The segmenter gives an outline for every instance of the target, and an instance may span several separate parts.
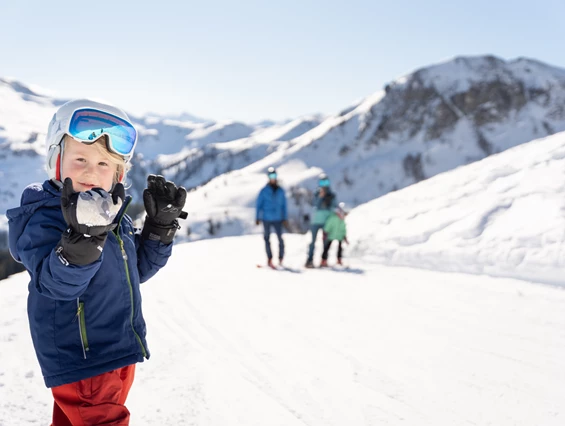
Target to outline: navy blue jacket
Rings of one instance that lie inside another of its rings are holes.
[[[269,221],[280,221],[287,220],[287,207],[285,191],[279,186],[274,187],[269,184],[267,184],[260,192],[256,202],[256,220]]]
[[[165,265],[172,251],[172,244],[166,245],[158,242],[141,240],[125,210],[132,198],[128,196],[115,221],[119,224],[114,232],[110,232],[99,260],[87,265],[64,265],[53,250],[67,227],[60,206],[60,190],[50,182],[28,186],[23,193],[20,207],[8,210],[10,252],[16,261],[23,263],[30,275],[28,302],[28,315],[32,339],[47,388],[74,382],[142,361],[150,356],[146,341],[146,328],[141,309],[140,283],[146,281]]]

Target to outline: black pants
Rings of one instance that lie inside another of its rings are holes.
[[[324,243],[324,248],[322,256],[323,261],[328,259],[328,255],[329,249],[333,241],[334,240],[325,240]],[[338,249],[337,258],[341,260],[343,252],[342,249],[342,241],[337,240],[338,242]]]

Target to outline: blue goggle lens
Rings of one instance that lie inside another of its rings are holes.
[[[330,182],[329,179],[323,179],[319,180],[319,186],[322,187],[328,187],[330,186]]]
[[[277,174],[275,173],[269,173],[268,175],[269,179],[277,179]]]
[[[131,123],[109,113],[93,109],[81,109],[74,112],[69,124],[68,133],[74,138],[86,143],[92,142],[105,133],[109,136],[109,141],[108,146],[109,150],[121,155],[130,155],[133,151],[136,143],[137,135],[136,131]]]

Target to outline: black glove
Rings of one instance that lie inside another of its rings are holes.
[[[142,238],[151,240],[160,241],[165,244],[171,243],[177,230],[180,229],[177,218],[185,219],[188,213],[181,211],[185,203],[187,194],[186,190],[183,186],[177,187],[172,181],[165,181],[164,176],[149,175],[147,179],[147,187],[143,193],[144,206],[147,214],[142,234]]]
[[[56,248],[56,253],[63,264],[87,265],[97,260],[101,254],[109,231],[113,230],[117,226],[113,222],[122,207],[125,196],[125,190],[121,183],[116,184],[111,194],[100,188],[94,188],[85,192],[74,192],[72,178],[65,178],[61,196],[61,207],[64,218],[68,226]]]
[[[261,220],[257,219],[256,219],[255,223],[257,224],[255,225],[260,225],[261,224]]]

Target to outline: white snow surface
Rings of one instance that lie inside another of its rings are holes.
[[[254,261],[263,262],[262,237],[250,236],[200,241],[176,246],[168,265],[142,288],[152,359],[138,366],[136,378],[127,403],[133,425],[302,425],[319,426],[366,425],[437,425],[558,426],[564,425],[565,357],[565,293],[559,288],[509,279],[380,266],[349,258],[349,270],[301,270],[306,238],[287,234],[288,263],[297,273],[256,268]],[[52,400],[50,393],[44,386],[29,335],[26,314],[27,274],[22,273],[0,281],[0,426],[49,424]]]
[[[557,134],[521,145],[479,161],[436,176],[398,191],[390,193],[353,209],[348,219],[349,233],[353,242],[352,249],[356,255],[370,262],[456,272],[485,273],[495,276],[519,278],[561,285],[565,284],[562,272],[565,268],[565,131]],[[192,230],[191,239],[207,237],[208,220],[223,221],[218,237],[262,232],[262,227],[255,226],[255,200],[266,179],[263,172],[268,164],[276,162],[280,152],[276,152],[246,168],[216,178],[198,190],[188,194],[186,208]],[[278,168],[282,186],[287,189],[305,180],[311,179],[320,171],[296,160]],[[289,211],[295,211],[296,207],[289,199]],[[182,230],[179,234],[181,240],[187,238]]]
[[[137,366],[136,380],[127,402],[133,425],[262,425],[316,426],[431,425],[562,426],[565,422],[563,399],[565,392],[565,280],[563,276],[563,175],[565,168],[565,134],[556,134],[438,176],[359,207],[347,217],[351,246],[346,248],[347,269],[302,269],[310,235],[285,235],[287,271],[275,271],[255,266],[266,262],[262,235],[217,238],[176,245],[168,265],[142,287],[151,359]],[[28,273],[20,273],[0,282],[0,426],[49,424],[52,400],[49,390],[45,388],[30,339],[26,311]],[[330,255],[330,264],[335,262],[335,246]],[[272,236],[275,257],[278,246]]]
[[[490,275],[511,277],[564,285],[565,251],[565,131],[551,136],[524,144],[480,161],[439,175],[399,191],[388,194],[355,209],[349,219],[351,237],[357,242],[354,250],[367,260],[394,265],[416,266],[428,269],[474,273],[486,273]]]

